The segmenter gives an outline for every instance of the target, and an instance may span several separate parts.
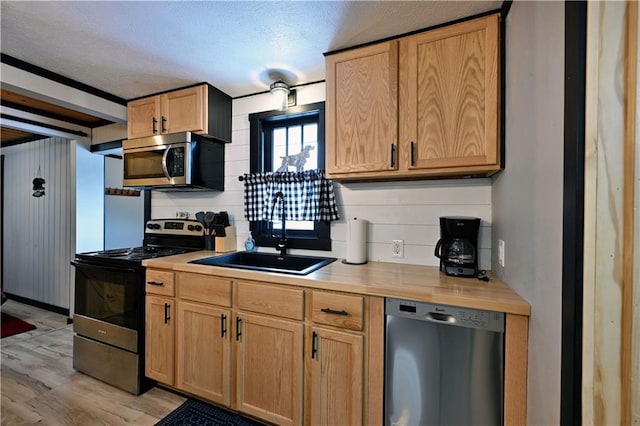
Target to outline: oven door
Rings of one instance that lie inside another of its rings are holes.
[[[144,323],[144,268],[124,268],[101,265],[77,260],[71,263],[76,267],[74,331],[78,334],[135,352],[139,351],[140,342],[138,338]]]
[[[149,186],[169,186],[190,184],[191,168],[191,144],[186,142],[127,149],[123,149],[123,185],[136,187]]]

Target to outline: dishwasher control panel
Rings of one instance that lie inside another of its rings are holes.
[[[505,314],[501,312],[488,311],[469,308],[412,301],[393,298],[386,298],[385,305],[385,311],[386,315],[397,316],[419,320],[435,322],[455,326],[482,329],[504,333]]]

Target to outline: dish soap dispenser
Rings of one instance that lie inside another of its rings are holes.
[[[245,242],[244,243],[245,250],[248,252],[252,252],[256,251],[256,248],[254,239],[253,239],[251,231],[249,231],[249,234]]]

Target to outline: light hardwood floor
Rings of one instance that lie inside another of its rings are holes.
[[[0,339],[1,365],[1,421],[2,426],[39,424],[54,425],[119,425],[124,424],[153,425],[184,402],[185,398],[157,387],[139,396],[132,395],[74,370],[72,366],[72,325],[67,325],[65,316],[10,300],[1,306],[2,311],[18,317],[37,326],[33,331]]]

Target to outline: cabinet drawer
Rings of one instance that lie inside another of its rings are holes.
[[[299,320],[304,320],[304,294],[303,290],[243,281],[237,282],[237,306],[242,310],[255,312]]]
[[[226,278],[197,274],[185,273],[180,273],[176,275],[177,287],[177,296],[182,299],[186,299],[204,303],[230,307],[231,305],[231,293],[232,283],[230,279]]]
[[[174,273],[170,271],[154,270],[147,269],[146,274],[145,289],[146,293],[156,294],[173,297],[175,295],[174,288]]]
[[[355,330],[363,330],[364,303],[364,296],[349,295],[319,291],[311,291],[311,320],[315,323],[328,325]]]

